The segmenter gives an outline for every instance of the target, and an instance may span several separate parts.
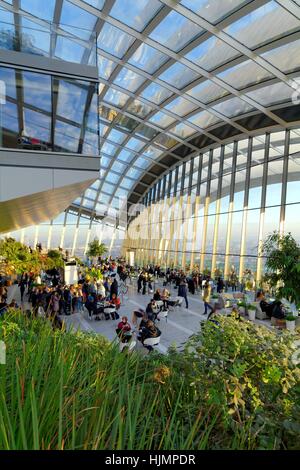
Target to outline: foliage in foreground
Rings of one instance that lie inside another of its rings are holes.
[[[116,346],[110,344],[103,338],[78,332],[54,331],[49,323],[39,319],[30,320],[14,310],[0,320],[0,340],[4,340],[7,346],[7,365],[0,365],[0,449],[210,449],[299,448],[300,436],[299,424],[299,370],[290,360],[292,349],[292,336],[286,333],[280,338],[264,329],[259,329],[250,323],[220,318],[219,325],[207,322],[200,333],[191,338],[182,354],[173,349],[165,356],[155,353],[143,358],[139,353],[120,354]]]
[[[290,233],[283,235],[279,232],[275,232],[268,236],[264,242],[262,249],[262,253],[267,257],[266,262],[266,267],[267,271],[264,277],[264,279],[269,285],[275,289],[276,295],[279,299],[285,298],[294,303],[300,308],[300,246]]]

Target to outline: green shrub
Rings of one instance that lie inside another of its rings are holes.
[[[0,319],[0,340],[5,341],[7,348],[7,365],[0,365],[0,449],[155,449],[159,450],[180,449],[247,449],[300,448],[299,411],[299,396],[300,388],[299,369],[291,360],[294,336],[286,332],[276,333],[249,323],[219,316],[216,323],[206,322],[199,333],[190,338],[181,354],[173,346],[166,355],[153,353],[145,357],[137,353],[120,353],[118,347],[100,336],[74,331],[54,330],[50,321],[26,318],[20,311],[12,311]]]

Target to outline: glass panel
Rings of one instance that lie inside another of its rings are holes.
[[[128,62],[133,65],[151,74],[155,73],[168,59],[168,56],[160,52],[155,49],[144,43],[139,46],[139,47],[133,54]]]
[[[135,138],[131,138],[126,144],[126,147],[137,152],[142,149],[145,145],[145,143],[140,140]]]
[[[118,154],[118,160],[124,161],[128,163],[130,163],[135,157],[135,155],[128,151],[124,149]]]
[[[63,3],[60,19],[60,25],[64,30],[76,35],[81,38],[88,40],[90,37],[97,20],[95,16],[83,9],[66,0],[64,0]]]
[[[237,116],[241,114],[244,114],[254,110],[254,108],[250,105],[244,101],[237,97],[230,99],[223,102],[213,107],[214,110],[226,116],[231,118]]]
[[[108,139],[120,144],[125,140],[127,136],[123,133],[116,130],[117,129],[112,129],[109,134],[108,137]]]
[[[204,69],[210,71],[226,63],[232,59],[239,56],[241,54],[236,50],[226,44],[218,38],[212,36],[211,38],[203,42],[187,54],[184,56],[189,60],[195,63]]]
[[[215,24],[234,12],[236,10],[242,7],[246,4],[250,2],[250,0],[222,0],[222,2],[215,2],[211,0],[198,0],[196,3],[195,0],[181,0],[180,3],[208,21]]]
[[[172,95],[172,92],[161,86],[155,83],[153,83],[147,87],[141,94],[141,98],[142,97],[158,105],[160,104]]]
[[[57,120],[55,128],[55,132],[54,151],[69,151],[74,153],[78,152],[78,147],[80,135],[80,128],[73,126]]]
[[[115,161],[112,166],[111,168],[114,172],[115,171],[119,173],[123,173],[126,169],[127,167],[128,166],[118,161]]]
[[[258,65],[253,61],[249,60],[233,67],[217,75],[221,79],[235,88],[239,90],[251,85],[261,82],[269,78],[274,78],[271,73],[270,73]]]
[[[139,0],[138,2],[135,0],[116,0],[110,12],[110,16],[117,19],[138,31],[143,31],[146,26],[160,9],[162,8],[162,4],[157,0]]]
[[[55,5],[55,0],[50,0],[46,2],[42,2],[39,0],[21,0],[20,4],[20,8],[39,18],[49,21],[53,20],[54,9]]]
[[[158,78],[172,85],[176,88],[181,89],[196,79],[201,77],[201,76],[187,67],[180,63],[176,63],[173,65],[164,72]]]
[[[51,112],[52,103],[51,94],[51,77],[46,75],[39,74],[27,72],[23,72],[24,101],[27,104],[44,111]]]
[[[166,114],[162,112],[159,112],[157,113],[149,119],[149,121],[165,129],[167,127],[176,121],[175,120],[175,119]]]
[[[68,81],[62,80],[58,80],[58,93],[57,114],[60,116],[78,123],[82,122],[86,104],[87,96],[88,89],[85,85],[78,82],[78,84],[74,84]]]
[[[220,98],[224,96],[228,95],[228,92],[224,89],[210,81],[206,81],[202,83],[201,83],[187,92],[190,95],[196,99],[197,99],[203,103],[207,104]]]
[[[110,144],[106,142],[102,145],[101,149],[101,153],[102,152],[108,155],[114,156],[118,149],[118,147],[114,145]]]
[[[171,133],[173,133],[179,137],[183,138],[184,139],[196,133],[195,129],[192,128],[183,123],[181,123],[171,129],[170,130]]]
[[[135,183],[134,181],[127,178],[123,178],[123,179],[120,184],[120,186],[121,186],[127,189],[131,189],[132,187]]]
[[[136,133],[142,137],[143,137],[148,140],[152,140],[158,133],[158,131],[145,125],[140,125],[140,126],[136,132]]]
[[[128,112],[136,115],[142,118],[144,118],[150,113],[153,111],[153,108],[152,108],[148,105],[137,99],[130,103],[130,104],[127,108],[127,110]]]
[[[240,19],[227,27],[224,31],[248,47],[253,49],[261,45],[291,33],[299,29],[299,20],[297,19],[285,9],[281,7],[278,3],[273,0]]]
[[[165,110],[166,109],[177,115],[182,117],[189,113],[193,111],[197,108],[196,104],[192,103],[185,99],[181,97],[178,97],[170,103],[165,106]]]
[[[176,52],[180,51],[181,49],[193,39],[194,39],[204,30],[198,26],[194,23],[189,20],[185,17],[174,11],[171,11],[159,24],[152,32],[150,35],[150,38]]]
[[[98,37],[97,43],[99,48],[121,59],[134,41],[134,37],[133,37],[108,23],[106,21]]]
[[[138,89],[145,80],[145,78],[128,69],[124,67],[117,76],[115,80],[114,79],[114,83],[125,89],[129,91],[134,92]]]
[[[63,60],[76,63],[81,63],[83,55],[85,51],[85,48],[79,44],[66,37],[58,36],[56,42],[55,57]]]
[[[99,77],[101,81],[101,78],[108,80],[110,77],[116,66],[116,65],[114,62],[107,59],[100,55],[98,55],[98,61]]]
[[[152,146],[149,146],[144,152],[143,150],[143,155],[147,156],[147,157],[155,160],[156,159],[159,157],[160,157],[163,152],[160,150]]]
[[[300,39],[293,42],[282,46],[262,54],[262,57],[270,63],[281,71],[285,73],[289,73],[298,70],[300,67],[300,57],[299,53],[300,47]]]
[[[259,89],[246,94],[248,96],[260,104],[264,106],[269,106],[289,101],[292,99],[292,95],[294,94],[294,90],[292,88],[281,82],[276,84],[265,87]]]
[[[220,119],[206,111],[203,111],[189,118],[188,121],[198,126],[203,129],[204,129],[210,126],[219,122],[220,122]]]

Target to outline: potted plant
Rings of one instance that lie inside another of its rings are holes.
[[[242,314],[246,315],[247,313],[247,305],[248,305],[245,301],[241,300],[238,300],[237,305],[240,312]]]
[[[248,304],[246,308],[247,308],[249,319],[251,321],[255,321],[256,313],[256,306],[252,305],[253,304]]]
[[[291,331],[291,332],[295,331],[296,324],[296,320],[297,318],[292,312],[288,312],[285,319],[286,319],[286,326],[287,330]]]

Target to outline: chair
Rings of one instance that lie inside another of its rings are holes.
[[[179,296],[175,298],[176,304],[175,302],[174,308],[179,307],[177,308],[181,308],[184,298]]]
[[[144,340],[143,346],[151,352],[155,346],[157,346],[160,342],[160,338],[162,337],[158,336],[160,337],[152,338],[148,338]]]
[[[127,346],[128,350],[128,351],[132,351],[135,347],[137,343],[136,342],[135,340],[131,340],[131,341],[124,343],[120,341],[119,344],[119,349],[121,353]]]
[[[167,324],[168,315],[169,311],[162,311],[158,314],[157,319],[161,320],[159,319],[165,318]]]

